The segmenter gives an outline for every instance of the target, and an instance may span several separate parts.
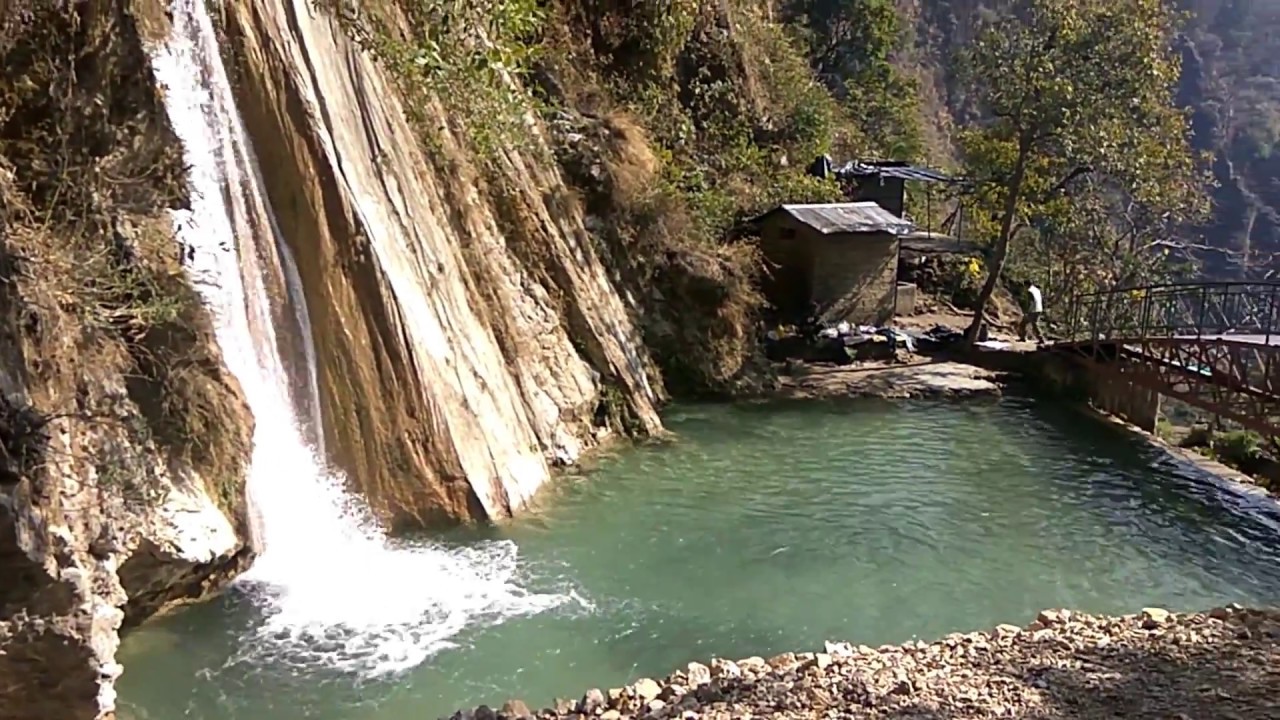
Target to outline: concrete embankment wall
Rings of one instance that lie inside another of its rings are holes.
[[[1116,416],[1149,433],[1154,433],[1161,408],[1160,394],[1132,383],[1128,376],[1136,369],[1131,362],[1118,358],[1103,366],[1091,367],[1086,360],[1073,358],[1066,353],[1045,349],[1031,351],[1013,350],[978,350],[965,357],[966,361],[991,370],[1017,374],[1037,391],[1088,404],[1101,411]]]

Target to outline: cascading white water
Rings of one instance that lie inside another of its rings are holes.
[[[172,125],[183,142],[190,173],[191,210],[174,213],[179,239],[192,252],[188,270],[215,317],[217,338],[229,367],[240,381],[256,420],[248,489],[259,520],[261,557],[239,585],[264,609],[265,620],[248,639],[250,654],[266,653],[277,659],[377,672],[416,666],[467,625],[542,611],[567,601],[568,595],[528,593],[516,584],[516,548],[512,542],[496,542],[464,549],[390,544],[363,509],[345,494],[342,480],[323,465],[323,454],[304,439],[306,423],[319,427],[318,417],[301,417],[298,408],[319,409],[309,326],[295,268],[268,205],[250,143],[236,109],[204,0],[173,0],[171,37],[152,59]],[[305,349],[299,363],[310,376],[292,387],[310,388],[311,398],[290,398],[290,379],[276,332],[298,334]],[[292,313],[272,305],[271,289],[283,289]],[[291,320],[292,327],[277,328],[280,318]]]

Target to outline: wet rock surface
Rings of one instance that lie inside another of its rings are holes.
[[[588,691],[580,701],[559,700],[554,707],[531,714],[522,703],[510,702],[499,712],[485,706],[453,714],[452,720],[478,720],[528,718],[695,720],[702,718],[916,718],[936,720],[991,718],[1145,718],[1173,720],[1274,718],[1280,682],[1280,611],[1227,607],[1203,613],[1177,614],[1156,607],[1123,617],[1089,616],[1062,610],[1045,610],[1028,626],[1001,625],[987,632],[949,635],[941,640],[875,648],[828,642],[822,651],[691,664],[662,680],[642,679],[625,688]]]
[[[873,363],[843,367],[815,365],[795,366],[791,375],[783,377],[778,395],[785,398],[803,399],[853,397],[874,397],[892,399],[921,398],[943,398],[1000,395],[999,374],[976,366],[952,362],[936,362],[918,358],[910,358],[901,364]]]

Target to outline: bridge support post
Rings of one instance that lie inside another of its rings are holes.
[[[1149,433],[1155,433],[1161,409],[1161,393],[1134,384],[1126,377],[1121,366],[1127,364],[1122,359],[1111,363],[1112,367],[1106,371],[1095,373],[1093,384],[1093,403],[1099,409],[1116,416]]]

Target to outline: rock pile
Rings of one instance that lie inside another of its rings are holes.
[[[695,662],[662,680],[642,679],[624,688],[588,691],[580,701],[559,700],[554,707],[533,713],[520,701],[511,701],[497,711],[485,706],[455,714],[451,720],[596,720],[680,720],[769,718],[913,718],[936,720],[992,718],[1149,718],[1155,720],[1248,720],[1280,717],[1280,611],[1242,609],[1234,606],[1204,613],[1176,614],[1155,607],[1124,617],[1089,616],[1064,610],[1045,610],[1027,628],[1003,624],[989,632],[951,635],[934,643],[915,642],[877,648],[827,642],[823,652],[787,653],[768,659],[713,660],[707,665]]]

